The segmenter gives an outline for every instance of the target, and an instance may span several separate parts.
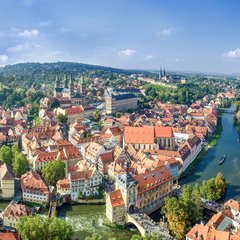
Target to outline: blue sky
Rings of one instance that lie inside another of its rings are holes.
[[[71,61],[131,69],[157,69],[164,66],[167,70],[188,71],[197,71],[227,73],[240,73],[240,32],[239,28],[240,18],[240,0],[234,0],[113,0],[0,0],[0,65],[31,61],[49,62],[60,61]]]

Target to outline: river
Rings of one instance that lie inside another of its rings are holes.
[[[121,229],[111,228],[104,225],[104,222],[106,218],[105,213],[105,205],[70,205],[66,204],[57,210],[57,216],[65,219],[68,223],[72,225],[75,232],[75,236],[82,240],[84,240],[87,236],[91,236],[94,233],[98,234],[103,236],[103,240],[107,240],[114,237],[117,239],[125,240],[129,240],[133,234],[139,234],[137,230],[132,231],[125,229]]]
[[[237,140],[238,136],[237,128],[233,126],[233,114],[227,113],[223,113],[222,120],[223,130],[220,137],[217,142],[216,146],[208,150],[206,156],[196,165],[191,173],[179,183],[181,184],[193,184],[196,182],[200,183],[204,180],[208,180],[210,178],[215,177],[218,172],[222,172],[226,179],[227,185],[227,190],[223,200],[225,201],[231,198],[235,198],[240,196],[240,145]],[[222,154],[226,154],[226,159],[220,167],[218,164]]]

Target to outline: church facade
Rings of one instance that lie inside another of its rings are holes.
[[[86,105],[86,86],[83,75],[78,82],[75,82],[72,76],[72,75],[67,76],[66,74],[61,82],[57,74],[56,77],[54,89],[54,97],[63,99],[67,99],[71,100],[72,105],[75,106],[82,105]]]

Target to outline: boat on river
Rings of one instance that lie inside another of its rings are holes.
[[[224,162],[226,158],[225,153],[223,156],[222,154],[221,160],[220,158],[219,165],[220,165]]]

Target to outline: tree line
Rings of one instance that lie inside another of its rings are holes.
[[[200,185],[197,183],[193,186],[188,185],[184,185],[181,190],[180,198],[174,197],[166,198],[164,205],[162,209],[162,213],[164,214],[167,219],[169,228],[173,236],[178,240],[185,239],[185,235],[195,224],[200,222],[203,219],[202,198],[212,201],[216,201],[224,196],[226,189],[226,183],[225,179],[221,173],[218,173],[216,177],[205,181]]]

